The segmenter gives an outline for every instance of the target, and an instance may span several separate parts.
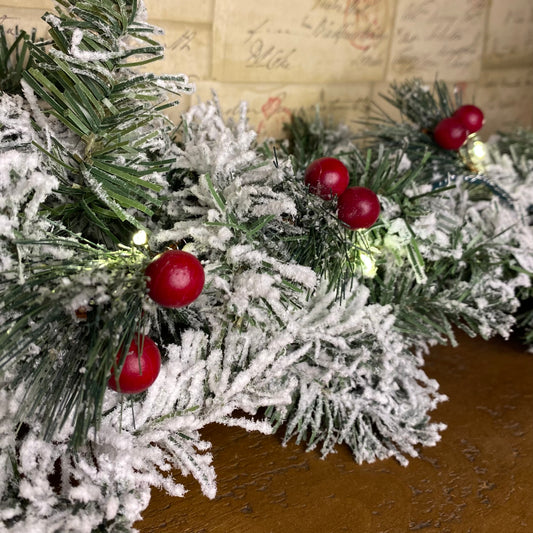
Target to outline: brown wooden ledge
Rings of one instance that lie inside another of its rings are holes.
[[[451,398],[432,413],[433,420],[448,424],[437,447],[421,449],[421,456],[402,468],[394,459],[358,466],[344,447],[322,460],[316,452],[306,453],[303,448],[292,443],[282,448],[278,436],[268,436],[214,425],[205,429],[204,436],[213,443],[214,464],[218,477],[218,494],[215,500],[209,500],[202,495],[194,480],[187,478],[183,481],[190,492],[183,498],[174,498],[153,489],[151,503],[144,513],[144,520],[135,525],[143,533],[216,533],[400,533],[415,531],[447,533],[529,533],[533,531],[533,359],[518,343],[496,339],[487,342],[460,335],[458,348],[435,347],[426,358],[426,373],[440,382],[440,390]]]

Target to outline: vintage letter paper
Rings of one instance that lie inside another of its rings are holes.
[[[36,38],[47,38],[49,26],[41,18],[45,11],[36,9],[16,8],[8,6],[0,6],[0,24],[2,24],[8,40],[12,36],[16,35],[16,30],[24,30],[28,33],[31,33],[33,29],[36,29]]]
[[[142,70],[159,74],[171,74],[184,73],[193,81],[209,78],[210,74],[211,26],[206,24],[183,23],[164,20],[150,20],[150,22],[164,31],[164,35],[155,37],[157,41],[161,43],[165,48],[163,60],[153,62],[143,66]]]
[[[382,79],[384,74],[393,7],[393,0],[292,0],[273,0],[259,4],[245,0],[217,0],[215,7],[214,22],[213,75],[217,81],[304,83],[338,83]]]
[[[149,20],[152,19],[163,20],[208,23],[212,23],[214,0],[144,0],[148,15]]]
[[[533,122],[533,68],[513,68],[509,69],[495,69],[484,72],[480,81],[477,85],[475,96],[475,103],[481,107],[485,114],[485,124],[481,132],[485,138],[497,131],[512,131],[518,126],[529,127]]]
[[[418,77],[431,82],[437,77],[441,79],[469,81],[477,79],[480,73],[484,32],[484,24],[488,2],[484,0],[398,0],[395,29],[393,35],[390,61],[387,79],[391,81],[411,77]]]
[[[533,0],[492,0],[490,11],[485,62],[495,66],[507,66],[511,63],[529,62],[533,65]]]
[[[55,4],[54,0],[2,0],[0,8],[1,11],[6,11],[3,6],[10,8],[34,8],[39,10],[42,14],[46,11],[53,11]]]

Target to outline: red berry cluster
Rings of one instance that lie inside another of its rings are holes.
[[[199,296],[203,289],[205,280],[205,275],[202,265],[196,257],[188,252],[177,250],[167,250],[150,263],[145,271],[148,294],[155,302],[164,307],[171,308],[179,308],[190,304]],[[158,376],[161,363],[160,353],[154,341],[148,337],[136,335],[130,346],[118,379],[115,375],[115,366],[111,371],[108,386],[123,393],[133,394],[142,392],[150,387]],[[117,367],[121,358],[122,350],[117,353],[116,362]]]
[[[371,190],[364,187],[348,187],[349,181],[349,173],[344,164],[338,159],[330,157],[325,157],[316,160],[308,166],[305,173],[304,180],[312,193],[326,200],[337,198],[337,216],[349,229],[358,229],[369,228],[375,223],[380,213],[380,206],[378,196]]]
[[[433,136],[436,143],[442,148],[449,150],[458,150],[465,142],[469,135],[480,130],[483,125],[484,119],[483,111],[474,105],[463,105],[456,110],[451,117],[447,117],[439,122],[434,129]]]

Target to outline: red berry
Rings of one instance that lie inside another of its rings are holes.
[[[304,180],[312,193],[317,195],[326,200],[333,198],[335,196],[339,196],[345,191],[348,186],[349,180],[349,174],[347,169],[341,161],[335,158],[329,157],[325,157],[316,160],[309,165],[306,170]]]
[[[162,254],[148,265],[145,271],[149,296],[157,303],[164,307],[173,308],[179,308],[190,304],[199,296],[203,288],[205,280],[204,270],[198,259],[193,255],[187,252],[178,250],[168,250]]]
[[[453,117],[460,121],[462,125],[466,128],[469,133],[474,133],[480,130],[483,125],[484,121],[484,115],[482,111],[477,107],[473,105],[463,105],[454,112]]]
[[[369,228],[375,223],[379,216],[380,212],[380,206],[378,196],[371,190],[364,187],[349,187],[338,199],[338,218],[343,222],[351,229],[356,229]]]
[[[160,370],[161,362],[160,352],[153,340],[148,337],[135,335],[127,354],[117,382],[114,372],[116,368],[112,368],[110,377],[107,385],[112,389],[123,393],[132,394],[143,392],[151,386],[158,376]],[[116,362],[118,366],[122,355],[122,350],[117,353]],[[142,352],[139,358],[139,347],[142,347]]]
[[[458,150],[463,145],[467,138],[468,134],[467,130],[457,118],[449,117],[440,121],[434,129],[433,134],[435,142],[441,147],[448,150]]]

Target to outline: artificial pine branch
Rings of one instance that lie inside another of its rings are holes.
[[[439,192],[455,186],[456,179],[459,175],[462,186],[468,189],[472,197],[485,198],[496,195],[510,206],[514,203],[505,190],[485,172],[471,163],[468,142],[460,150],[447,150],[438,146],[433,138],[433,130],[439,121],[451,115],[462,103],[462,94],[458,89],[451,94],[445,82],[436,79],[431,89],[417,78],[399,84],[391,83],[388,94],[380,95],[383,99],[398,110],[401,116],[400,121],[387,114],[378,104],[374,102],[374,114],[368,119],[359,122],[366,128],[364,132],[356,136],[357,139],[375,146],[402,153],[409,161],[417,162],[429,159],[431,163],[424,166],[417,183],[431,183],[433,191]],[[527,145],[527,134],[522,134],[522,146]]]
[[[70,139],[63,128],[56,127],[54,131],[45,131],[37,124],[43,138],[40,148],[51,158],[51,164],[61,178],[58,201],[48,206],[50,216],[59,220],[71,229],[114,245],[125,240],[133,227],[143,228],[161,202],[157,195],[162,189],[161,180],[170,167],[170,161],[159,157],[164,137],[174,128],[161,112],[167,105],[166,94],[190,93],[191,87],[184,75],[158,76],[151,74],[133,74],[131,67],[160,59],[163,48],[149,36],[157,30],[138,19],[137,2],[89,1],[80,2],[64,0],[57,9],[57,15],[47,14],[43,17],[50,26],[51,46],[30,45],[32,64],[23,74],[27,96],[34,94],[48,106],[44,113],[54,117],[71,132]]]
[[[12,94],[21,94],[21,89],[20,84],[24,71],[31,66],[31,59],[29,42],[36,43],[36,29],[32,30],[31,34],[27,34],[24,30],[19,30],[18,25],[15,29],[14,39],[8,41],[4,27],[0,24],[0,91]]]
[[[472,169],[464,150],[448,150],[438,147],[433,138],[433,130],[439,121],[452,115],[462,102],[462,93],[455,89],[452,95],[445,82],[436,79],[432,88],[415,78],[401,83],[392,83],[387,94],[380,95],[386,102],[396,108],[400,113],[400,120],[392,117],[375,102],[372,108],[374,112],[368,119],[359,121],[365,130],[356,136],[358,141],[375,146],[381,146],[393,152],[398,151],[403,152],[409,161],[419,162],[429,153],[431,162],[419,176],[419,183],[433,183],[435,188],[445,187],[449,185],[448,178],[458,174],[462,175],[479,174]],[[470,183],[466,180],[463,185],[471,187]],[[486,181],[476,181],[476,183],[484,185]]]
[[[168,133],[173,126],[160,112],[167,105],[165,94],[191,91],[185,77],[136,74],[129,67],[162,57],[162,47],[150,38],[156,30],[138,19],[137,2],[89,1],[79,2],[61,1],[56,14],[43,16],[50,26],[51,43],[33,42],[22,32],[9,47],[0,39],[1,63],[12,86],[21,80],[25,101],[3,94],[5,119],[2,123],[2,151],[11,151],[9,174],[15,186],[0,204],[1,214],[13,221],[1,228],[0,245],[6,252],[0,290],[2,294],[1,358],[3,371],[14,373],[12,388],[26,382],[28,388],[17,416],[21,422],[29,415],[41,418],[44,438],[50,439],[72,418],[74,427],[70,445],[78,446],[85,441],[89,427],[98,428],[109,371],[121,347],[128,346],[135,331],[142,327],[140,316],[145,289],[143,270],[148,258],[129,246],[133,226],[142,227],[162,202],[155,194],[162,190],[171,161],[160,156],[171,142]],[[50,228],[42,214],[56,220],[71,235],[68,239]],[[93,287],[106,301],[87,295]],[[82,321],[77,318],[76,309],[87,316]],[[91,240],[86,241],[74,233],[82,233]],[[90,241],[105,243],[108,249]],[[34,122],[30,127],[28,109]]]
[[[500,132],[488,146],[489,167],[498,180],[506,183],[509,179],[509,175],[513,175],[519,180],[516,189],[515,198],[520,199],[522,204],[522,210],[521,214],[526,225],[533,226],[533,198],[529,192],[533,184],[533,133],[530,129],[518,128],[509,132]],[[529,287],[523,287],[520,291],[520,298],[522,305],[517,316],[518,325],[524,343],[533,346],[533,312],[532,308],[533,296],[533,281]],[[533,280],[533,260],[528,261],[524,257],[520,266],[514,266],[517,270],[526,274]],[[524,235],[518,236],[523,240]]]
[[[423,130],[432,131],[436,124],[445,117],[451,116],[454,110],[462,104],[462,94],[457,90],[451,95],[445,81],[436,79],[431,90],[417,78],[400,83],[394,82],[390,84],[388,94],[382,96],[389,104],[397,108],[407,121],[420,126]]]
[[[353,145],[353,134],[347,127],[326,122],[320,115],[318,108],[312,116],[305,112],[296,113],[291,116],[290,122],[284,124],[283,128],[286,139],[280,143],[281,153],[290,158],[295,172],[303,172],[308,165],[314,160],[328,154],[342,155],[344,150],[350,150]],[[271,146],[267,143],[259,149],[267,154],[268,158],[275,158]]]
[[[10,473],[2,478],[1,519],[29,531],[35,522],[66,531],[118,531],[139,519],[153,485],[181,497],[185,489],[168,474],[173,469],[195,476],[207,496],[214,497],[216,488],[209,447],[199,436],[203,426],[216,422],[268,432],[285,425],[285,441],[293,437],[329,454],[338,443],[347,444],[358,462],[393,456],[402,462],[418,453],[415,446],[436,444],[442,425],[430,421],[429,413],[444,398],[422,369],[424,350],[433,342],[452,342],[455,326],[485,337],[511,332],[522,294],[530,290],[531,233],[522,216],[530,175],[526,150],[502,155],[499,165],[511,200],[507,203],[493,184],[480,194],[471,188],[486,178],[472,174],[457,157],[446,162],[455,179],[446,176],[431,136],[415,123],[418,115],[427,129],[454,106],[440,82],[433,94],[412,82],[392,88],[410,124],[387,123],[382,141],[359,149],[347,127],[327,126],[317,117],[297,116],[289,126],[295,133],[273,153],[268,146],[257,148],[255,132],[248,129],[244,104],[239,121],[225,121],[217,101],[194,106],[184,115],[181,140],[175,142],[160,113],[166,105],[162,90],[186,91],[185,79],[138,74],[130,68],[162,53],[150,37],[154,29],[136,19],[137,3],[118,0],[62,0],[56,15],[47,15],[53,43],[50,49],[32,44],[32,65],[25,75],[23,95],[0,95],[0,153],[5,173],[0,196],[0,356],[3,386],[0,390],[0,466]],[[351,232],[338,223],[334,205],[311,195],[302,181],[307,164],[321,156],[341,157],[349,169],[353,184],[374,188],[381,202],[381,218],[370,230]],[[201,295],[184,311],[160,309],[146,297],[145,265],[168,245],[192,251],[203,263],[206,283]],[[138,331],[149,333],[162,348],[161,373],[149,389],[124,405],[118,393],[104,392],[114,360]],[[134,225],[147,225],[151,231],[148,248],[132,248],[129,235]],[[409,132],[411,143],[398,144],[400,131]],[[52,486],[51,479],[60,473],[61,486]],[[267,419],[257,419],[266,407]]]
[[[84,443],[90,428],[98,429],[101,416],[103,397],[106,390],[110,371],[120,350],[130,345],[135,332],[142,331],[142,302],[145,294],[143,270],[147,261],[146,255],[134,248],[111,251],[72,236],[66,237],[52,233],[38,241],[20,240],[15,243],[21,259],[20,265],[9,276],[7,272],[0,284],[2,299],[0,310],[4,319],[0,327],[0,367],[2,371],[15,374],[10,386],[14,390],[24,382],[27,390],[17,416],[21,424],[28,418],[41,420],[43,438],[50,439],[72,420],[73,427],[71,446],[77,447]]]
[[[354,278],[365,274],[365,259],[374,256],[370,243],[382,238],[386,228],[378,222],[371,229],[354,231],[345,227],[336,217],[336,199],[326,202],[308,191],[303,178],[306,167],[316,158],[334,155],[344,162],[350,173],[350,186],[361,186],[369,188],[381,197],[394,202],[408,219],[421,215],[417,200],[405,194],[417,181],[427,165],[430,154],[426,152],[416,166],[405,165],[403,153],[388,151],[382,147],[375,149],[370,148],[363,152],[350,141],[349,133],[342,128],[330,128],[317,116],[312,119],[302,114],[295,117],[284,127],[289,136],[283,148],[290,151],[290,157],[293,167],[287,174],[284,184],[295,199],[298,215],[292,218],[284,231],[288,236],[284,239],[290,255],[296,262],[310,266],[321,277],[327,280],[330,288],[341,297]],[[421,278],[422,261],[417,251],[416,240],[413,235],[409,247],[412,267],[420,272]]]
[[[350,172],[351,184],[367,186],[379,194],[384,206],[381,222],[364,232],[356,232],[351,238],[365,244],[351,248],[341,239],[337,239],[324,220],[307,222],[293,253],[297,261],[311,265],[327,279],[343,279],[345,283],[362,274],[360,267],[361,253],[375,261],[375,273],[367,278],[366,284],[371,288],[371,301],[394,306],[397,319],[395,327],[419,346],[430,339],[454,343],[454,327],[462,328],[471,335],[490,336],[494,330],[504,332],[511,324],[506,317],[516,312],[518,300],[502,298],[497,291],[484,290],[490,271],[498,279],[500,270],[507,271],[515,263],[511,257],[507,258],[508,238],[512,231],[512,225],[502,228],[498,234],[491,233],[492,228],[480,226],[476,235],[464,230],[471,225],[470,214],[449,217],[457,203],[468,201],[486,207],[492,196],[502,203],[503,209],[514,209],[510,195],[492,180],[478,175],[460,174],[468,171],[461,160],[454,156],[452,178],[434,180],[435,165],[441,169],[436,151],[444,152],[426,140],[413,163],[398,144],[380,144],[363,152],[342,137],[343,128],[331,133],[318,117],[310,119],[301,114],[286,127],[290,135],[288,145],[298,156],[296,166],[301,171],[296,180],[303,192],[303,170],[314,158],[334,155],[343,160]],[[445,113],[451,113],[450,97],[444,84],[436,82],[436,97],[414,81],[391,87],[396,97],[389,102],[403,108],[410,119],[435,123]],[[461,257],[445,255],[436,260],[427,252],[437,245],[420,239],[419,221],[436,215],[439,219],[450,246],[454,250],[464,249]],[[327,213],[330,224],[334,222],[334,207],[311,195],[304,196],[301,191],[294,198],[301,198],[298,213],[310,213],[316,203],[316,213]],[[483,292],[488,310],[480,310],[476,301]],[[391,118],[389,122],[402,129],[412,127],[405,123],[396,124]],[[344,276],[338,276],[339,265],[344,265]],[[489,319],[489,308],[494,308],[495,315]],[[388,243],[400,243],[390,249]],[[486,216],[494,216],[489,208]],[[500,316],[497,308],[505,309]],[[509,273],[508,280],[517,275]],[[445,280],[453,280],[449,287]]]

